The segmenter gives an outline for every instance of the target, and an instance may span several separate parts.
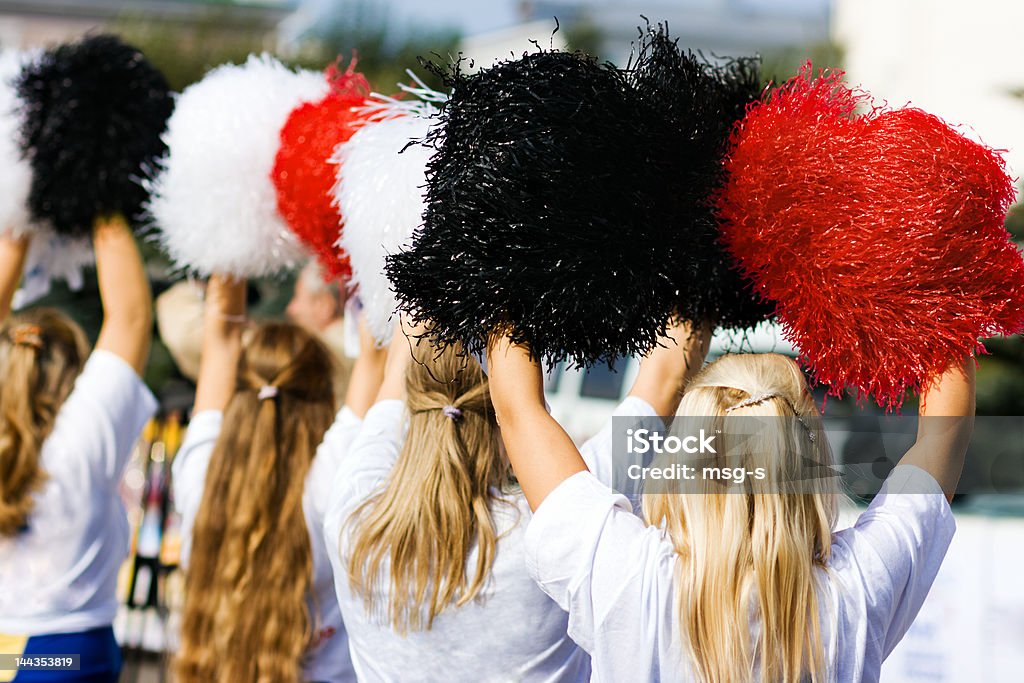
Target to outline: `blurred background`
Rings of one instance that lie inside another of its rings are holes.
[[[359,67],[379,92],[395,93],[399,82],[410,83],[407,68],[436,86],[417,58],[442,62],[461,54],[478,66],[533,48],[531,41],[584,51],[620,65],[626,65],[643,16],[667,23],[683,45],[712,56],[761,54],[765,77],[783,81],[804,62],[846,69],[849,79],[895,107],[910,102],[938,115],[995,148],[1005,150],[1011,174],[1018,178],[1024,163],[1024,70],[1019,65],[1016,30],[1024,24],[1024,4],[1011,0],[898,0],[571,0],[430,0],[0,0],[0,46],[24,48],[51,44],[101,30],[115,31],[140,47],[167,76],[174,90],[181,91],[215,65],[243,60],[250,52],[270,51],[292,65],[314,68],[357,55]],[[1024,415],[1024,340],[992,340],[980,368],[979,414]],[[57,288],[47,303],[67,304],[89,331],[97,331],[99,308],[88,285],[80,297]],[[280,313],[290,295],[292,281],[287,279],[254,283],[257,312]],[[158,347],[146,379],[159,392],[176,374],[170,358]],[[155,249],[147,254],[157,283],[175,278]],[[1024,239],[1024,205],[1012,209],[1007,226],[1018,239]]]
[[[377,91],[390,94],[409,81],[408,68],[437,88],[438,84],[418,63],[419,57],[443,63],[462,54],[478,68],[541,45],[581,50],[620,65],[628,63],[642,17],[666,22],[681,44],[711,57],[761,54],[765,77],[783,81],[808,59],[819,67],[843,67],[851,84],[859,84],[892,107],[911,103],[938,115],[1005,154],[1011,174],[1017,179],[1024,168],[1024,70],[1019,54],[1019,34],[1024,22],[1024,1],[1003,0],[486,0],[0,0],[0,47],[41,47],[100,31],[113,31],[139,46],[180,91],[218,64],[241,61],[251,52],[269,51],[291,65],[318,69],[356,54],[359,67]],[[884,668],[884,681],[1021,681],[1024,664],[1024,583],[1018,579],[1024,560],[1024,368],[1024,339],[988,340],[978,373],[978,413],[1006,418],[974,442],[969,465],[997,485],[957,501],[958,534],[920,618]],[[161,398],[164,410],[142,440],[123,486],[136,530],[135,548],[122,580],[126,606],[117,627],[126,651],[125,681],[164,679],[163,653],[173,645],[174,605],[180,590],[173,506],[167,496],[167,474],[191,400],[191,385],[158,340],[145,379]],[[549,397],[553,410],[578,440],[596,431],[628,387],[636,364],[622,361],[613,370],[598,368],[586,373],[556,367],[550,376]],[[41,303],[64,307],[94,336],[101,317],[92,273],[79,293],[58,285]],[[250,298],[255,315],[281,316],[293,293],[294,276],[251,282]],[[793,352],[775,329],[767,327],[750,334],[716,336],[713,353],[735,350]],[[153,245],[146,244],[146,257],[157,295],[181,279]],[[848,421],[879,413],[876,408],[847,399],[829,399],[825,414]],[[1024,240],[1024,204],[1010,211],[1006,226],[1018,241]],[[847,439],[844,458],[857,461],[853,440]]]

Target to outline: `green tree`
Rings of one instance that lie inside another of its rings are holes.
[[[272,28],[254,16],[241,16],[227,8],[214,7],[189,20],[176,20],[158,19],[135,12],[125,13],[117,19],[111,28],[129,42],[140,48],[155,66],[163,71],[172,89],[179,92],[189,85],[199,80],[212,68],[221,64],[243,62],[247,56],[273,47]]]
[[[782,82],[795,75],[801,66],[810,59],[815,68],[842,68],[844,59],[844,50],[840,44],[830,41],[823,41],[805,45],[767,50],[762,54],[762,75],[766,81]]]
[[[590,17],[582,16],[569,22],[563,28],[567,45],[570,50],[577,50],[600,59],[606,37],[604,32]]]

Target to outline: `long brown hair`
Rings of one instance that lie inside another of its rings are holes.
[[[82,329],[67,316],[54,309],[40,308],[13,316],[0,331],[0,537],[14,536],[26,525],[34,504],[32,495],[44,485],[46,475],[40,464],[40,454],[43,443],[52,430],[59,410],[70,393],[89,353],[88,342]]]
[[[831,468],[834,462],[819,414],[800,368],[790,359],[775,354],[726,355],[705,368],[688,386],[676,419],[685,421],[687,433],[718,434],[716,454],[701,454],[702,465],[764,470],[764,482],[751,478],[736,492],[724,492],[717,484],[700,481],[683,493],[648,493],[642,500],[647,523],[665,527],[677,553],[676,571],[677,609],[685,646],[703,683],[731,683],[751,680],[753,671],[760,669],[759,680],[795,683],[808,679],[822,681],[826,670],[818,595],[819,581],[830,556],[832,530],[836,522],[840,492],[833,477],[803,478],[807,462]],[[742,421],[725,419],[726,414],[761,419],[763,428],[751,435]],[[751,643],[750,614],[757,614],[761,626],[756,642]]]
[[[462,356],[456,348],[411,363],[407,376],[408,434],[397,461],[384,486],[353,514],[352,549],[348,564],[349,581],[354,593],[363,597],[368,611],[386,607],[378,597],[381,569],[386,560],[391,565],[387,619],[397,631],[429,629],[437,616],[450,605],[458,607],[472,600],[483,589],[494,561],[498,537],[490,509],[499,489],[509,482],[510,471],[497,446],[495,421],[486,378],[477,361]],[[467,571],[467,559],[474,546],[478,550],[474,571]]]
[[[330,352],[311,335],[293,324],[267,323],[258,326],[248,339],[239,362],[237,388],[225,411],[222,430],[212,453],[202,501],[195,521],[182,624],[182,640],[175,665],[178,681],[215,682],[257,681],[298,683],[301,678],[300,659],[310,641],[313,626],[307,600],[312,580],[312,552],[302,504],[305,480],[316,451],[334,417]]]

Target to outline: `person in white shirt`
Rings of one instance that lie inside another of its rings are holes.
[[[349,438],[354,417],[342,411],[338,428],[327,431],[335,417],[330,352],[310,333],[296,324],[269,322],[253,325],[245,335],[245,282],[215,275],[207,286],[203,347],[193,417],[172,467],[174,499],[182,516],[183,550],[186,577],[180,646],[175,659],[176,680],[184,683],[218,681],[355,681],[322,533],[325,484],[333,474],[329,460],[321,456],[317,446]]]
[[[388,351],[383,384],[355,440],[340,459],[330,496],[324,533],[335,572],[337,595],[349,634],[353,662],[360,681],[527,681],[581,681],[590,678],[589,658],[567,635],[567,615],[529,579],[524,561],[524,531],[531,513],[501,450],[484,373],[477,362],[451,349],[438,353],[423,339],[408,338],[398,329]]]
[[[11,316],[0,331],[0,653],[29,655],[80,654],[78,670],[55,672],[19,670],[16,681],[55,680],[103,683],[117,681],[122,659],[111,627],[117,609],[116,576],[129,551],[129,524],[117,487],[140,431],[156,411],[157,402],[140,377],[148,355],[153,317],[149,285],[134,238],[123,219],[97,220],[92,236],[104,319],[92,354],[84,333],[71,319],[54,309],[33,309]],[[0,237],[0,315],[6,320],[12,295],[20,277],[28,240]]]
[[[878,681],[881,664],[912,624],[940,565],[956,527],[948,503],[959,480],[974,415],[974,363],[969,359],[935,378],[923,397],[918,440],[887,479],[881,491],[852,528],[835,531],[838,496],[826,479],[799,482],[804,487],[783,492],[751,478],[727,492],[716,482],[698,483],[687,489],[644,493],[639,511],[606,480],[616,466],[607,447],[583,456],[544,408],[541,369],[526,350],[503,337],[492,340],[488,356],[491,393],[509,458],[534,512],[526,537],[527,563],[539,586],[569,612],[569,634],[593,656],[593,681]],[[709,332],[695,333],[683,324],[664,345],[645,360],[629,401],[633,416],[686,415],[688,433],[699,426],[733,446],[700,455],[708,465],[763,467],[776,487],[807,461],[828,466],[833,460],[804,376],[793,360],[773,354],[725,356],[695,375]],[[726,415],[769,420],[755,438],[734,439],[744,427]]]

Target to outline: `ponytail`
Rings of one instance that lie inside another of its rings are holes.
[[[313,577],[312,547],[303,508],[305,481],[317,449],[334,416],[330,353],[307,333],[293,325],[274,323],[259,327],[247,343],[238,370],[238,387],[226,410],[221,433],[212,453],[203,496],[195,521],[191,557],[187,573],[180,646],[175,663],[176,680],[187,682],[268,680],[292,683],[301,681],[301,659],[312,638],[314,628],[307,601]]]
[[[352,548],[348,564],[349,581],[354,594],[362,596],[367,608],[401,632],[430,629],[435,618],[450,606],[459,607],[474,599],[483,589],[495,560],[498,534],[490,509],[499,489],[512,478],[497,449],[496,427],[486,379],[477,362],[460,356],[457,350],[449,349],[423,363],[412,363],[407,379],[409,426],[407,437],[396,464],[382,489],[358,508],[352,519]],[[475,566],[467,571],[466,562],[474,547],[477,553]],[[376,596],[382,591],[391,594],[387,604],[378,604]],[[390,568],[390,577],[381,577],[386,562]],[[379,585],[384,579],[391,590]]]
[[[829,466],[834,462],[826,439],[814,437],[821,432],[819,415],[800,369],[789,359],[775,354],[727,355],[706,367],[687,387],[679,412],[689,428],[721,433],[732,448],[720,448],[715,462],[747,469],[763,468],[767,475],[763,483],[748,478],[741,489],[726,493],[714,484],[696,483],[696,494],[666,493],[644,495],[643,508],[647,523],[664,527],[676,550],[676,587],[678,616],[684,644],[701,680],[710,683],[747,680],[759,669],[761,679],[789,683],[807,680],[821,681],[826,667],[819,612],[818,579],[828,561],[838,500],[832,481],[826,478],[808,480],[798,492],[779,492],[807,461]],[[728,415],[768,418],[756,434],[733,439]],[[761,622],[756,642],[751,642],[750,617],[754,613]]]
[[[42,445],[53,429],[57,414],[70,392],[89,351],[83,331],[66,316],[52,309],[38,309],[13,317],[0,331],[0,537],[13,537],[26,527],[35,502],[33,497],[44,485],[47,476],[40,464]]]

